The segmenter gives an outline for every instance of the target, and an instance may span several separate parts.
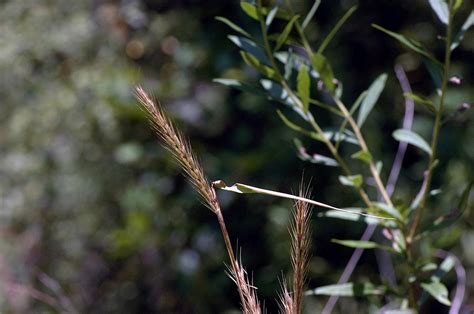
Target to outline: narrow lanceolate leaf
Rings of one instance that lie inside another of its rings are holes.
[[[334,82],[334,75],[331,67],[329,63],[325,57],[321,54],[316,53],[311,57],[311,61],[314,68],[319,74],[321,79],[326,87],[329,91],[333,91],[335,87]]]
[[[265,94],[259,89],[249,84],[244,83],[235,79],[215,78],[217,79],[213,79],[213,82],[221,84],[225,86],[231,87],[242,91],[251,93],[256,95],[260,95],[264,96]]]
[[[337,23],[333,29],[331,31],[326,37],[318,49],[317,53],[322,54],[326,48],[332,40],[336,34],[343,25],[352,14],[356,11],[357,7],[358,6],[352,6]]]
[[[386,291],[386,287],[382,286],[374,286],[372,283],[366,282],[364,283],[349,283],[329,285],[316,288],[316,289],[308,291],[304,294],[309,295],[329,295],[333,296],[354,297],[361,297],[373,295],[383,295]]]
[[[413,93],[404,93],[404,96],[414,101],[415,103],[420,104],[428,108],[432,113],[436,112],[436,109],[433,103],[429,98]]]
[[[393,218],[401,221],[402,219],[402,217],[400,211],[393,207],[387,204],[378,202],[373,202],[376,208],[377,209]]]
[[[237,46],[243,50],[249,53],[259,60],[260,62],[265,64],[268,65],[271,63],[267,57],[263,49],[257,45],[257,44],[250,40],[246,38],[233,35],[229,35],[228,38]]]
[[[321,2],[321,0],[315,0],[309,12],[305,18],[302,24],[302,28],[305,29],[307,25],[308,25],[311,20],[316,12]]]
[[[352,175],[350,176],[339,176],[339,180],[343,185],[350,186],[357,188],[359,188],[361,187],[363,182],[363,178],[362,175]]]
[[[451,50],[453,50],[457,48],[459,46],[463,39],[465,34],[474,24],[474,9],[470,14],[465,22],[455,37],[451,46]]]
[[[278,12],[278,7],[276,6],[272,8],[266,18],[265,23],[265,24],[267,28],[268,29],[273,21],[277,12]]]
[[[407,38],[404,36],[398,33],[390,31],[376,24],[372,24],[373,27],[385,33],[395,39],[408,48],[438,63],[439,63],[420,43],[412,39]]]
[[[439,62],[436,62],[429,58],[425,57],[423,57],[423,61],[426,67],[435,86],[437,90],[438,95],[442,94],[441,93],[441,88],[443,77],[444,68],[443,67]]]
[[[398,141],[402,142],[406,142],[423,150],[429,154],[429,155],[433,154],[430,146],[421,136],[414,132],[410,130],[404,129],[399,129],[393,132],[393,137]]]
[[[362,150],[357,152],[352,155],[351,154],[351,158],[357,159],[362,161],[368,164],[370,164],[372,161],[372,157],[370,153]]]
[[[215,18],[215,19],[225,24],[235,31],[245,36],[250,38],[251,36],[251,35],[239,26],[234,23],[226,18],[219,16]]]
[[[429,0],[429,3],[436,14],[440,20],[443,24],[448,25],[449,21],[449,12],[448,5],[445,0]]]
[[[305,161],[308,161],[312,163],[318,164],[322,164],[326,166],[330,166],[337,167],[338,163],[335,159],[318,154],[309,154],[306,149],[303,145],[300,140],[295,138],[294,143],[297,149],[299,158]]]
[[[360,128],[363,125],[367,118],[369,114],[377,102],[385,86],[387,78],[387,74],[384,73],[377,77],[373,83],[372,83],[367,92],[367,96],[364,98],[360,107],[357,123]]]
[[[364,222],[367,224],[379,224],[381,220],[371,218],[369,217],[365,217],[354,215],[354,213],[358,213],[363,212],[361,208],[344,208],[344,209],[352,212],[354,212],[349,214],[345,212],[343,212],[332,210],[325,211],[318,214],[318,217],[324,217],[338,219],[355,222]]]
[[[449,294],[448,290],[444,284],[436,280],[429,283],[421,283],[421,287],[428,293],[438,301],[443,304],[449,306],[451,305],[448,295]]]
[[[303,104],[303,110],[305,113],[307,112],[309,107],[310,93],[310,77],[308,72],[308,68],[306,65],[302,65],[298,74],[297,81],[297,90]]]
[[[297,20],[300,17],[297,15],[295,15],[288,23],[281,34],[278,36],[275,48],[273,49],[276,51],[281,48],[286,41],[292,29],[294,24]]]
[[[456,12],[462,5],[463,4],[463,0],[455,0],[455,2],[453,8],[454,12]]]
[[[263,64],[255,57],[247,52],[241,51],[241,55],[244,61],[249,65],[253,67],[267,77],[273,79],[277,76],[276,75],[275,71],[271,68]]]
[[[316,201],[312,200],[302,197],[290,194],[264,189],[248,185],[237,183],[231,186],[227,186],[223,180],[217,180],[212,183],[213,187],[232,192],[242,194],[262,194],[277,197],[295,200],[306,202],[320,207],[335,210],[341,211],[349,213],[353,213],[353,212],[339,208]],[[387,219],[387,218],[369,214],[365,213],[356,213],[359,215],[375,218]]]
[[[256,6],[249,2],[244,1],[240,1],[240,5],[243,11],[250,17],[256,20],[260,19],[259,18],[259,15]],[[292,16],[289,12],[285,11],[280,8],[276,11],[275,17],[280,19],[289,20]],[[260,13],[264,16],[266,16],[273,10],[267,7],[262,7]]]
[[[353,248],[374,249],[380,249],[392,252],[395,252],[393,248],[386,246],[380,244],[372,241],[368,241],[348,240],[344,240],[332,239],[331,243],[332,242],[335,243],[348,247]]]

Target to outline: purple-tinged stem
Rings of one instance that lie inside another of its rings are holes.
[[[393,194],[400,172],[407,146],[407,142],[400,142],[390,173],[386,186],[386,190],[389,196]],[[357,264],[364,251],[362,248],[355,249],[342,274],[338,281],[338,284],[347,283]],[[403,129],[411,129],[413,123],[414,111],[414,103],[410,98],[405,98],[405,111],[403,121]],[[412,91],[408,80],[402,66],[397,64],[394,69],[402,89],[403,93],[411,93]],[[322,314],[330,314],[338,300],[339,296],[331,296],[323,309]],[[373,225],[368,225],[360,240],[362,241],[366,241],[370,240],[374,233],[377,225]],[[393,272],[387,272],[387,274],[393,274]]]
[[[456,314],[460,313],[461,307],[464,299],[466,287],[466,271],[461,262],[457,256],[449,252],[442,250],[438,250],[435,256],[442,258],[447,258],[449,255],[454,261],[454,268],[457,278],[457,282],[455,292],[450,309],[449,314]]]

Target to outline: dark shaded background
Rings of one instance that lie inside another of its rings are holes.
[[[258,36],[258,25],[240,12],[238,1],[168,1],[124,0],[120,1],[6,0],[0,6],[0,311],[12,313],[74,311],[89,313],[209,313],[238,311],[238,296],[230,279],[224,274],[227,258],[216,221],[181,177],[177,165],[158,144],[134,98],[133,86],[141,83],[161,100],[190,140],[210,178],[245,183],[288,192],[296,191],[303,176],[311,181],[315,199],[338,206],[356,206],[360,203],[353,191],[338,184],[336,170],[306,163],[297,158],[292,140],[296,135],[282,124],[274,111],[280,106],[259,97],[222,87],[211,82],[214,77],[229,77],[257,83],[257,75],[242,64],[237,50],[225,36],[232,31],[213,19],[217,15],[226,16]],[[376,157],[384,162],[383,177],[388,174],[397,144],[391,137],[392,131],[400,126],[404,108],[402,93],[392,70],[395,63],[403,64],[415,91],[434,98],[433,87],[420,59],[369,26],[373,22],[418,39],[441,56],[443,44],[435,37],[443,30],[426,1],[394,1],[344,0],[323,2],[307,32],[310,40],[317,45],[342,14],[355,3],[360,7],[326,51],[344,88],[344,100],[349,104],[382,72],[389,73],[388,85],[363,131]],[[244,196],[219,193],[233,241],[242,247],[242,258],[270,312],[275,312],[279,278],[289,271],[288,213],[292,203],[260,196]],[[428,217],[453,207],[465,184],[473,178],[474,144],[473,110],[447,123],[439,141],[440,164],[433,183],[445,192],[434,200]],[[309,275],[311,288],[336,282],[352,251],[329,242],[333,238],[358,238],[365,226],[313,216],[313,247]],[[435,246],[457,253],[468,270],[468,293],[465,304],[473,306],[474,233],[471,212],[459,224],[424,246],[425,251]],[[474,37],[471,31],[454,54],[453,72],[465,78],[462,86],[450,89],[447,107],[452,112],[463,102],[474,102]],[[394,200],[410,201],[418,191],[427,161],[421,152],[409,148]],[[353,278],[379,280],[375,255],[371,252],[365,254]],[[428,139],[433,121],[424,110],[418,110],[414,129]],[[338,311],[367,312],[366,301],[341,300]],[[327,298],[307,298],[307,308],[317,312]],[[456,25],[461,25],[474,5],[466,0]],[[340,121],[323,113],[317,115],[326,126]],[[299,12],[308,12],[310,1],[294,1]],[[304,140],[311,152],[325,152],[322,146]],[[455,287],[455,276],[447,276],[448,287]]]

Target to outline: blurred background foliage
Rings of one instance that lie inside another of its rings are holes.
[[[225,274],[226,255],[216,221],[179,174],[178,167],[157,142],[133,96],[133,86],[140,83],[157,96],[190,139],[210,178],[255,185],[288,192],[297,190],[302,177],[311,180],[313,194],[318,200],[338,206],[358,205],[358,198],[352,191],[337,184],[337,171],[298,160],[292,140],[296,135],[282,125],[275,112],[279,106],[260,97],[222,87],[212,82],[215,77],[237,78],[257,83],[257,74],[244,66],[234,46],[226,37],[230,30],[213,18],[222,15],[258,35],[258,25],[240,12],[238,1],[160,0],[71,1],[63,0],[3,0],[0,9],[0,311],[16,313],[37,312],[132,313],[212,313],[238,311],[238,296],[231,280]],[[326,51],[337,77],[344,83],[344,100],[350,103],[382,72],[390,73],[386,88],[364,131],[374,152],[384,163],[383,174],[386,178],[397,146],[390,133],[400,125],[404,109],[402,93],[392,70],[395,63],[404,65],[414,90],[434,98],[432,84],[418,57],[369,26],[372,22],[416,38],[440,54],[443,48],[436,36],[442,30],[426,1],[396,1],[343,0],[323,2],[307,32],[315,44],[353,4],[360,7]],[[288,213],[292,203],[259,196],[250,197],[219,193],[233,241],[242,247],[242,256],[269,311],[274,312],[280,275],[289,271]],[[444,192],[432,202],[431,218],[453,207],[466,183],[474,177],[474,114],[471,110],[445,124],[440,143],[440,164],[434,182]],[[335,283],[352,251],[329,242],[331,238],[358,238],[365,225],[313,217],[314,234],[309,287]],[[455,227],[426,245],[426,251],[438,246],[456,253],[468,270],[466,305],[474,307],[474,214],[471,209]],[[448,110],[455,111],[462,102],[474,102],[474,35],[471,31],[454,55],[453,73],[463,77],[463,85],[450,90]],[[394,199],[410,201],[418,191],[426,161],[420,153],[410,148]],[[367,252],[353,277],[378,279],[376,254]],[[433,121],[425,111],[419,109],[414,128],[428,139]],[[338,311],[366,312],[365,303],[341,299]],[[325,304],[326,298],[307,298],[307,308],[317,312]],[[299,12],[306,12],[312,3],[300,0],[292,2]],[[467,0],[460,14],[464,19],[474,6]],[[324,147],[307,142],[310,152],[320,152]],[[319,112],[330,126],[339,120]],[[455,287],[455,276],[449,276],[448,287]]]

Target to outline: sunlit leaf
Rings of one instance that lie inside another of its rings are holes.
[[[351,158],[357,159],[362,161],[368,164],[370,164],[372,161],[372,157],[370,153],[362,150],[357,152],[352,155],[351,154]]]
[[[385,86],[387,78],[387,74],[384,73],[377,77],[368,89],[366,97],[363,100],[361,104],[357,121],[358,126],[361,127],[366,120],[369,114],[377,102]]]
[[[316,53],[312,55],[311,60],[312,64],[314,68],[319,74],[321,79],[326,87],[329,91],[333,91],[335,87],[334,82],[334,75],[331,67],[326,58],[321,54]]]
[[[296,15],[292,17],[292,18],[285,27],[282,33],[278,36],[275,48],[273,49],[276,51],[281,48],[286,41],[292,29],[294,24],[299,17],[300,16]]]
[[[250,38],[251,36],[251,35],[239,26],[234,23],[226,18],[219,16],[217,17],[215,17],[215,19],[221,22],[222,22],[231,28],[235,31],[245,36]]]
[[[402,220],[402,216],[399,210],[387,204],[379,202],[373,202],[373,205],[378,209],[392,217],[401,221]]]
[[[249,65],[256,69],[264,75],[268,77],[269,78],[275,79],[276,75],[275,70],[263,64],[255,57],[247,52],[241,51],[241,55],[244,61]]]
[[[265,24],[267,28],[270,26],[273,21],[274,18],[278,10],[278,7],[276,6],[272,8],[268,14],[265,21]]]
[[[364,283],[349,283],[329,285],[320,287],[306,292],[305,295],[329,295],[333,296],[354,297],[360,297],[374,295],[384,295],[386,291],[386,287],[382,286],[374,286],[372,283],[366,282]]]
[[[453,6],[453,9],[455,13],[462,5],[463,3],[463,0],[455,0],[455,2]]]
[[[253,56],[259,60],[259,62],[269,65],[271,63],[270,62],[265,53],[264,50],[252,41],[246,38],[233,35],[229,35],[228,38],[236,45],[243,50],[249,53]]]
[[[318,154],[311,154],[313,155],[308,154],[305,148],[302,144],[298,139],[294,139],[294,142],[298,152],[298,157],[303,160],[306,161],[317,164],[321,164],[327,166],[337,167],[338,166],[338,162],[334,159],[329,157]],[[353,215],[351,212],[349,215]]]
[[[335,210],[346,212],[350,213],[355,214],[355,213],[339,208],[306,198],[290,194],[269,190],[256,187],[239,183],[235,183],[235,184],[231,186],[227,186],[223,180],[217,180],[212,183],[212,187],[240,194],[261,194],[288,199],[297,200],[315,205],[319,207]],[[358,215],[361,215],[374,218],[387,219],[386,217],[382,217],[375,215],[363,213],[358,213]]]
[[[250,17],[256,20],[258,20],[258,14],[257,7],[251,3],[246,1],[242,1],[241,0],[240,5],[243,11]],[[275,17],[281,19],[289,20],[292,16],[289,12],[285,11],[280,8],[278,8],[277,13],[276,11]],[[261,12],[262,16],[266,16],[270,13],[272,9],[266,7],[262,7]]]
[[[443,24],[448,25],[449,21],[449,10],[448,5],[445,0],[429,0],[429,3],[435,13]]]
[[[344,240],[332,239],[331,242],[335,243],[348,247],[353,248],[374,249],[380,249],[392,252],[395,252],[394,249],[388,246],[382,245],[378,243],[370,241],[349,240]]]
[[[455,37],[451,45],[451,50],[455,49],[459,46],[463,39],[465,34],[474,24],[474,10],[473,10],[468,17]]]
[[[302,29],[305,29],[313,17],[317,10],[321,2],[321,0],[315,0],[310,10],[304,20],[302,24]]]
[[[297,81],[297,90],[298,94],[300,97],[303,104],[303,112],[307,112],[309,107],[310,91],[310,79],[308,71],[308,68],[304,65],[302,65],[298,74]]]
[[[404,129],[399,129],[393,132],[393,137],[397,140],[401,142],[406,142],[423,150],[429,154],[429,155],[433,154],[430,146],[421,136],[414,132],[410,130]]]
[[[448,290],[444,284],[438,281],[432,281],[428,283],[421,283],[421,287],[428,293],[438,301],[443,304],[449,306],[451,305],[451,303],[448,296],[449,294]]]
[[[318,217],[324,217],[338,219],[355,222],[364,222],[368,224],[377,224],[381,221],[368,217],[357,216],[352,213],[343,212],[331,210],[329,210],[318,214]],[[363,212],[364,211],[360,208],[344,208],[344,209],[352,212],[357,213]]]
[[[231,87],[245,92],[249,92],[253,94],[260,95],[264,95],[264,93],[259,89],[249,84],[242,82],[239,81],[235,79],[215,78],[217,79],[213,79],[213,83],[214,82],[221,84],[225,86]]]
[[[413,93],[404,93],[404,96],[414,101],[415,103],[420,104],[426,107],[432,112],[436,112],[436,109],[433,103],[429,98]]]
[[[363,180],[363,179],[362,175],[353,175],[349,176],[339,176],[339,180],[343,185],[350,186],[358,188],[362,186]]]

